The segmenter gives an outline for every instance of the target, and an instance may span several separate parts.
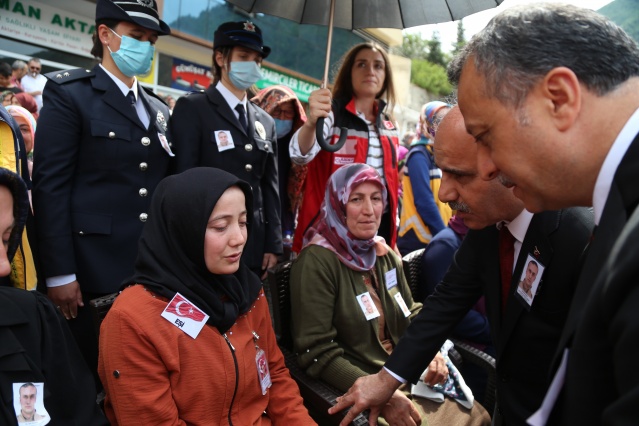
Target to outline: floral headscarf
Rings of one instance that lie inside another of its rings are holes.
[[[384,246],[384,238],[377,236],[367,240],[356,239],[349,231],[346,224],[346,205],[353,190],[362,183],[368,182],[376,184],[381,189],[384,207],[387,203],[387,191],[377,171],[369,165],[358,163],[342,167],[332,174],[327,185],[325,196],[319,215],[313,224],[305,233],[303,245],[318,245],[333,251],[344,265],[356,271],[368,271],[373,268],[378,254],[384,254],[384,251],[380,252],[378,246]]]

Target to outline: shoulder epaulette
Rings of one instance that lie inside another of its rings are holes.
[[[80,68],[51,72],[44,75],[49,80],[54,82],[58,84],[63,84],[84,78],[88,78],[95,75],[93,71],[89,69]]]

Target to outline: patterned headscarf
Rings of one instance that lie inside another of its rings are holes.
[[[368,182],[375,184],[381,189],[384,207],[387,203],[387,191],[377,171],[369,165],[358,163],[342,167],[332,174],[327,185],[325,196],[318,216],[311,227],[305,232],[303,246],[314,244],[324,247],[334,252],[343,264],[356,271],[368,271],[372,269],[379,253],[377,245],[384,245],[384,238],[377,236],[367,240],[356,239],[347,228],[346,219],[346,205],[351,194],[356,187],[363,183]]]
[[[31,135],[31,139],[33,142],[35,138],[36,126],[36,121],[31,113],[26,109],[21,106],[14,105],[10,105],[6,107],[6,108],[13,117],[24,117],[29,127]]]

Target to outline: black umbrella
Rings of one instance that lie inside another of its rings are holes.
[[[303,24],[326,25],[328,29],[326,59],[322,87],[327,87],[328,83],[329,64],[333,27],[348,29],[365,28],[396,28],[401,29],[417,26],[458,20],[471,14],[498,6],[504,0],[226,0],[230,3],[248,12],[262,13],[287,19]],[[332,152],[339,150],[346,141],[347,129],[342,127],[339,141],[332,145],[323,139],[323,128],[324,118],[317,121],[316,135],[318,142],[323,149]]]

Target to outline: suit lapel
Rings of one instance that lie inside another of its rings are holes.
[[[239,119],[235,115],[235,113],[230,107],[220,92],[213,86],[209,86],[205,92],[210,102],[214,104],[219,115],[224,119],[230,124],[234,126],[239,132],[246,135],[245,131],[239,122]],[[247,120],[249,124],[249,131],[251,128],[251,120],[247,113]]]
[[[523,242],[513,273],[505,314],[503,318],[499,332],[499,342],[497,356],[498,360],[506,346],[507,342],[516,326],[521,315],[527,312],[521,301],[520,302],[514,294],[518,285],[528,257],[530,255],[545,267],[548,267],[553,255],[553,248],[548,236],[557,229],[559,221],[560,212],[554,211],[534,215],[530,223]],[[549,284],[542,275],[535,297],[540,296],[544,291],[543,286]]]
[[[99,65],[94,68],[95,76],[92,80],[93,87],[97,90],[103,91],[104,93],[102,98],[104,102],[113,108],[118,113],[143,129],[145,128],[126,98],[122,93],[115,83]]]

